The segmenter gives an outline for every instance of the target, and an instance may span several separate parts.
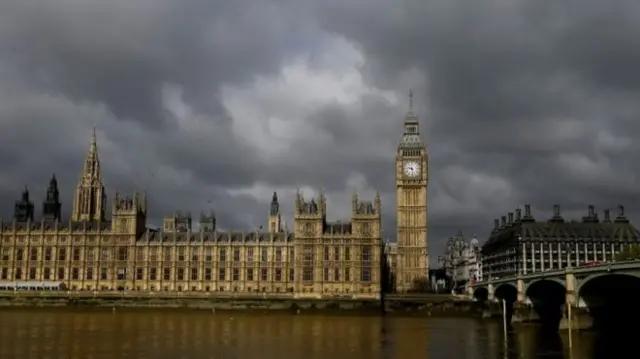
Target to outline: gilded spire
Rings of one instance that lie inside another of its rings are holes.
[[[413,93],[411,89],[409,92],[409,111],[412,112],[413,112]]]

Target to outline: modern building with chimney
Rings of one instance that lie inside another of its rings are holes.
[[[581,266],[613,261],[616,254],[628,246],[640,244],[640,233],[636,227],[632,225],[625,215],[624,207],[620,205],[616,217],[612,218],[609,209],[604,210],[604,219],[600,220],[594,206],[590,205],[586,216],[579,220],[566,221],[562,216],[559,205],[554,205],[552,217],[545,221],[537,221],[532,214],[530,205],[525,205],[524,214],[519,208],[503,217],[494,220],[494,227],[489,238],[482,248],[482,263],[485,280],[563,269],[570,266]]]

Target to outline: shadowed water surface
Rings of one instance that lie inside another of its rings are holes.
[[[46,359],[50,358],[81,359],[237,359],[282,359],[369,359],[458,358],[481,359],[508,358],[569,358],[566,348],[567,339],[556,335],[542,335],[534,328],[524,329],[510,335],[507,342],[508,350],[504,352],[505,344],[500,324],[469,319],[330,316],[230,314],[215,314],[202,312],[79,312],[64,311],[0,311],[0,359]],[[594,353],[594,334],[582,334],[574,339],[573,358],[588,359],[601,358]]]

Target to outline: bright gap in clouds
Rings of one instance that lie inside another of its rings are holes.
[[[221,100],[233,120],[233,131],[234,135],[257,148],[266,161],[279,157],[292,149],[292,145],[302,140],[310,145],[319,144],[328,144],[333,140],[331,134],[321,129],[309,120],[309,116],[326,106],[336,104],[357,115],[362,112],[361,98],[366,95],[382,96],[392,103],[397,102],[396,96],[391,92],[379,90],[366,84],[360,71],[365,61],[364,55],[345,39],[340,37],[332,37],[325,43],[318,56],[307,54],[299,55],[284,65],[277,76],[258,77],[246,86],[227,85],[223,86]]]

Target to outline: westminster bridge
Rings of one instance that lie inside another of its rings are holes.
[[[574,309],[572,318],[581,315],[588,316],[593,326],[608,328],[633,325],[640,325],[640,260],[605,263],[598,265],[565,268],[561,270],[547,271],[510,277],[498,278],[476,283],[469,288],[469,295],[477,301],[500,302],[504,301],[509,318],[519,310],[533,309],[539,321],[551,325],[565,325],[569,305]]]

